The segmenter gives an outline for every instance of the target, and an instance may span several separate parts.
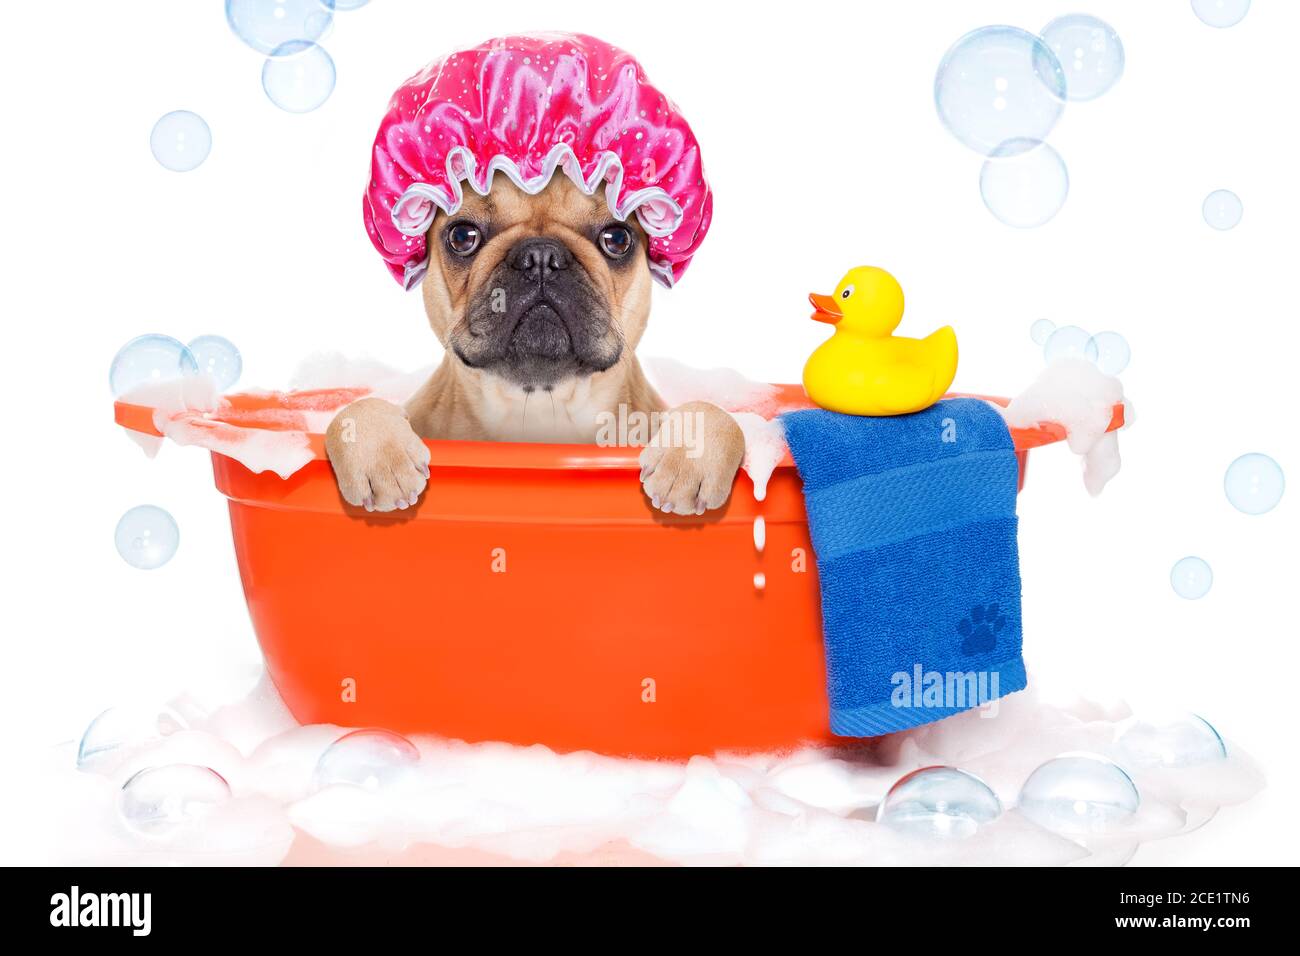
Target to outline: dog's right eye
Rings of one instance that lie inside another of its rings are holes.
[[[480,246],[482,239],[481,231],[471,223],[456,223],[450,227],[446,235],[446,243],[449,249],[458,256],[467,257],[473,254]]]

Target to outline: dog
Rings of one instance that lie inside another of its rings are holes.
[[[652,311],[647,235],[633,216],[624,222],[612,218],[602,188],[590,196],[559,174],[534,196],[499,178],[486,197],[467,191],[463,206],[452,216],[439,211],[428,230],[429,266],[422,285],[424,308],[433,331],[446,351],[439,367],[402,407],[373,397],[355,401],[336,414],[327,431],[326,447],[343,500],[371,512],[392,512],[414,507],[427,484],[430,455],[421,439],[594,443],[609,416],[636,414],[662,423],[640,455],[642,488],[650,506],[668,514],[700,514],[725,505],[744,452],[744,436],[733,418],[715,405],[696,401],[669,411],[646,377],[634,353]],[[669,431],[663,423],[690,419],[694,427]]]

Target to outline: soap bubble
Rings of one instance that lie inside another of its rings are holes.
[[[1123,46],[1117,34],[1107,23],[1095,17],[1083,14],[1071,14],[1053,20],[1042,29],[1041,36],[1054,52],[1065,75],[1067,96],[1070,100],[1083,101],[1095,99],[1111,88],[1123,73],[1125,60]]]
[[[1086,330],[1076,326],[1064,326],[1057,329],[1050,334],[1044,347],[1045,358],[1049,362],[1070,358],[1084,358],[1095,363],[1098,358],[1097,346],[1092,337]]]
[[[305,113],[313,111],[326,101],[334,89],[336,73],[333,61],[325,50],[313,43],[294,41],[276,49],[274,55],[265,61],[262,73],[262,85],[269,99],[280,109],[293,113]]]
[[[1065,77],[1053,52],[1039,37],[1011,26],[991,26],[977,29],[960,38],[945,54],[936,73],[934,96],[941,121],[959,141],[987,156],[1007,141],[1040,141],[1046,138],[1063,110],[1066,91]]]
[[[348,11],[358,9],[366,5],[370,0],[321,0],[331,6],[338,11]]]
[[[137,707],[113,707],[102,712],[90,723],[83,734],[78,747],[77,766],[79,770],[89,771],[110,769],[134,749],[185,729],[187,723],[170,707],[145,708]]]
[[[1033,772],[1022,787],[1018,807],[1022,814],[1047,829],[1064,834],[1095,834],[1116,828],[1131,819],[1138,809],[1140,799],[1137,789],[1126,772],[1112,761],[1094,754],[1065,754],[1046,762]]]
[[[175,521],[167,511],[154,505],[140,505],[125,512],[117,524],[115,532],[116,547],[123,560],[134,567],[144,570],[151,570],[165,565],[174,555],[179,545],[179,530]]]
[[[1225,189],[1212,191],[1205,199],[1203,205],[1203,217],[1208,224],[1217,230],[1224,231],[1232,229],[1240,222],[1243,212],[1243,205],[1237,194]]]
[[[195,358],[199,371],[211,375],[218,389],[224,391],[232,386],[239,378],[242,371],[242,358],[238,350],[229,340],[217,335],[203,335],[188,343],[188,348]]]
[[[1225,492],[1230,502],[1241,512],[1252,515],[1263,514],[1273,509],[1279,502],[1285,490],[1285,478],[1281,467],[1269,456],[1258,453],[1248,453],[1237,458],[1227,469],[1224,482]]]
[[[345,734],[329,746],[320,757],[315,769],[314,780],[317,789],[334,784],[346,784],[374,791],[390,784],[406,774],[421,759],[418,750],[408,739],[398,734],[383,729],[362,729]]]
[[[1043,346],[1056,328],[1055,323],[1049,319],[1044,318],[1035,321],[1030,328],[1030,333],[1031,339],[1036,345]]]
[[[1033,228],[1046,223],[1062,208],[1068,194],[1069,180],[1065,165],[1059,154],[1048,144],[1037,141],[1020,139],[1007,141],[999,145],[984,163],[980,175],[980,192],[986,207],[1000,222],[1018,228]]]
[[[943,837],[966,837],[974,834],[980,825],[994,821],[1002,812],[1000,801],[984,781],[974,775],[952,767],[935,766],[920,769],[906,775],[892,786],[877,810],[877,821],[897,830],[915,835]]]
[[[1133,718],[1116,742],[1116,754],[1125,765],[1135,768],[1172,767],[1185,767],[1203,764],[1225,759],[1227,755],[1226,745],[1215,728],[1199,715],[1188,713],[1148,719]]]
[[[1213,573],[1208,563],[1198,556],[1187,556],[1176,562],[1171,571],[1170,579],[1172,588],[1180,597],[1190,600],[1197,600],[1205,596],[1211,588],[1213,581]]]
[[[1225,473],[1224,485],[1226,494],[1231,504],[1245,514],[1256,515],[1268,512],[1278,504],[1285,490],[1285,478],[1281,467],[1269,456],[1258,453],[1248,453],[1234,460]]]
[[[212,141],[210,128],[201,116],[189,111],[180,110],[167,113],[156,121],[150,133],[150,148],[157,162],[167,169],[179,172],[191,171],[201,165],[209,155]]]
[[[173,338],[159,334],[146,334],[131,340],[118,351],[110,367],[110,385],[113,396],[118,397],[142,386],[176,379],[197,373],[198,365],[193,355],[184,344]]]
[[[198,823],[216,806],[230,799],[232,795],[227,781],[213,769],[189,764],[171,764],[141,770],[125,782],[119,795],[118,810],[126,825],[138,833],[151,837],[168,837],[181,829]]]
[[[1117,375],[1127,367],[1131,358],[1131,349],[1122,335],[1112,331],[1106,331],[1093,336],[1088,350],[1096,353],[1095,361],[1100,371],[1108,375]]]
[[[275,56],[283,55],[292,51],[276,52],[292,41],[315,41],[323,36],[332,23],[335,0],[226,0],[225,9],[228,22],[235,33],[241,40],[260,53]]]
[[[1191,5],[1196,16],[1209,26],[1220,28],[1230,27],[1243,20],[1250,7],[1250,0],[1191,0]]]

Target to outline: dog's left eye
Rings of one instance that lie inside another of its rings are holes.
[[[604,254],[612,259],[620,259],[626,256],[631,250],[634,244],[634,240],[632,232],[627,226],[614,225],[604,228],[599,237],[599,245]]]
[[[478,248],[482,239],[481,231],[475,226],[469,223],[456,223],[448,231],[446,241],[452,252],[459,256],[468,256],[474,253]]]

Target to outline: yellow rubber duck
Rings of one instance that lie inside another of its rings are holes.
[[[851,269],[837,286],[833,296],[810,294],[815,311],[811,318],[835,325],[835,333],[812,354],[803,370],[803,387],[813,403],[832,411],[863,416],[890,416],[920,411],[936,403],[951,385],[957,368],[958,350],[954,330],[947,325],[921,340],[892,335],[904,315],[903,291],[892,275],[880,268],[864,266]]]

